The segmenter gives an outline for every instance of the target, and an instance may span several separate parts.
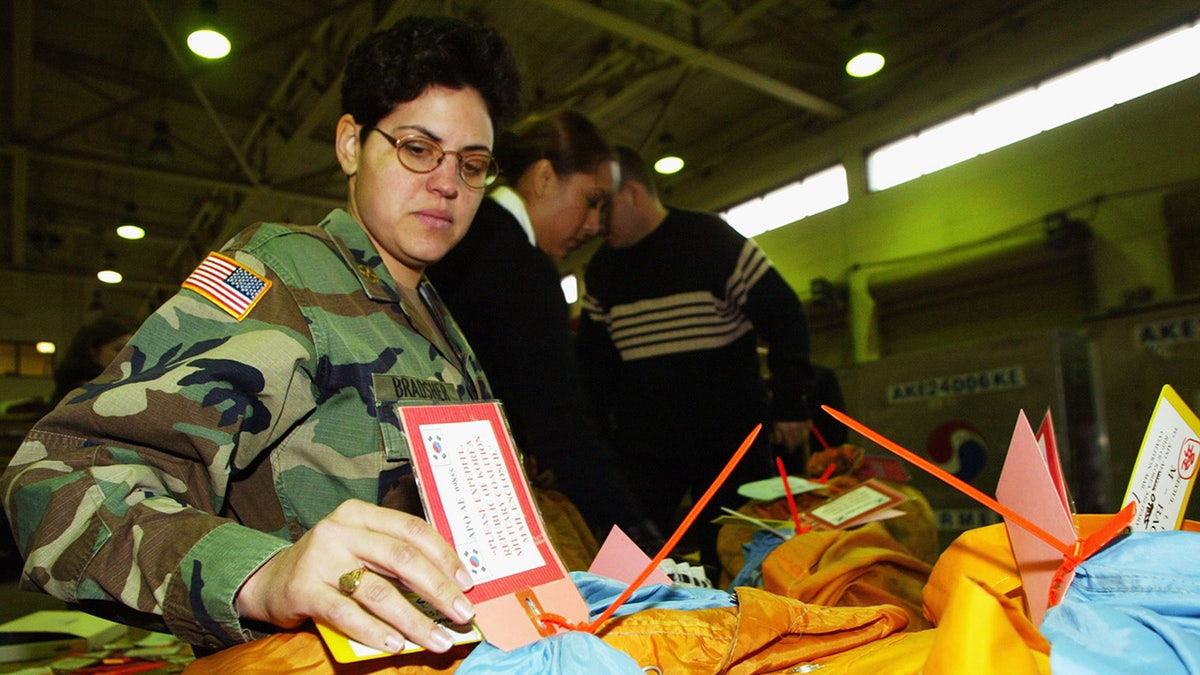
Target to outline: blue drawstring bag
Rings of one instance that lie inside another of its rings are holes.
[[[577,631],[570,631],[539,640],[507,652],[485,642],[478,645],[456,670],[457,675],[508,675],[512,673],[521,673],[525,675],[560,673],[602,673],[616,675],[644,675],[642,668],[629,655],[610,646],[593,634]]]
[[[478,645],[455,671],[459,675],[506,675],[513,673],[532,675],[567,673],[601,673],[616,675],[644,675],[643,669],[629,655],[610,646],[597,636],[582,631],[570,631],[539,640],[507,652],[485,642]],[[716,589],[657,584],[639,588],[613,615],[622,616],[650,608],[684,610],[734,606],[735,598],[730,593]],[[598,617],[626,588],[625,584],[602,576],[581,572],[572,572],[571,577],[588,604],[590,619]]]
[[[742,546],[744,564],[728,586],[731,591],[737,587],[744,586],[759,588],[763,587],[762,565],[768,555],[786,540],[770,530],[760,529],[755,532],[751,540]],[[786,532],[794,532],[794,528],[789,528]]]
[[[1040,629],[1051,644],[1050,663],[1054,675],[1105,673],[1151,673],[1165,675],[1200,673],[1200,534],[1182,531],[1136,532],[1116,541],[1081,564],[1061,603],[1047,611]]]

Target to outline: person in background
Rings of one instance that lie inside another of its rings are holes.
[[[26,560],[21,583],[110,618],[170,632],[205,653],[317,619],[372,648],[399,652],[407,639],[437,653],[449,650],[454,636],[403,597],[403,587],[458,622],[469,620],[475,611],[463,593],[474,581],[455,551],[424,518],[395,407],[399,402],[468,401],[491,398],[486,381],[463,337],[422,274],[463,237],[496,171],[492,153],[496,128],[517,108],[520,77],[507,45],[495,32],[450,18],[410,17],[366,37],[348,56],[333,150],[347,181],[348,203],[314,226],[261,223],[248,227],[201,263],[176,293],[141,326],[113,365],[35,425],[0,480],[5,509]]]
[[[73,337],[61,360],[54,369],[55,390],[53,396],[53,402],[61,401],[70,391],[100,375],[109,363],[113,361],[132,335],[134,329],[127,322],[115,317],[101,317],[80,327]]]
[[[814,380],[810,405],[813,415],[814,428],[828,446],[833,447],[845,444],[848,440],[849,431],[845,424],[838,421],[826,412],[820,409],[820,405],[827,405],[841,412],[846,412],[846,403],[835,369],[819,364],[813,364]],[[813,446],[810,439],[810,449],[820,448],[820,444]]]
[[[523,121],[497,141],[496,155],[503,172],[503,181],[489,193],[463,242],[427,271],[430,279],[465,333],[504,408],[518,447],[555,475],[560,490],[571,499],[592,529],[603,534],[615,523],[653,555],[663,538],[645,514],[607,446],[599,437],[583,393],[569,331],[569,311],[553,258],[562,258],[600,230],[602,209],[606,206],[611,188],[609,147],[595,126],[582,114],[569,110],[559,110]]]
[[[767,430],[697,520],[695,536],[703,564],[716,566],[716,525],[710,524],[722,507],[736,507],[740,502],[735,490],[743,482],[777,474],[769,458],[766,440],[793,451],[806,445],[812,419],[805,402],[812,384],[807,319],[801,302],[758,247],[715,215],[663,206],[646,163],[629,147],[616,147],[620,172],[604,244],[589,262],[585,277],[585,298],[578,339],[581,369],[598,419],[605,424],[637,490],[664,531],[673,524],[682,499],[690,492],[694,499],[703,494],[752,428],[761,421]],[[771,386],[765,384],[756,348],[760,338],[767,344]]]
[[[790,475],[801,476],[809,476],[809,461],[812,456],[828,447],[833,448],[847,444],[849,433],[848,428],[821,408],[822,405],[827,405],[839,411],[847,412],[844,396],[835,369],[815,363],[812,364],[813,382],[806,404],[812,415],[812,426],[807,445],[793,448],[775,447],[774,449],[783,460]]]

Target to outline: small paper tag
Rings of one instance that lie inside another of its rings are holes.
[[[908,500],[903,494],[889,488],[874,480],[870,480],[844,494],[839,497],[809,511],[808,515],[822,524],[835,529],[851,525],[869,514],[898,504]]]
[[[1182,523],[1200,462],[1200,421],[1170,385],[1163,387],[1140,449],[1130,481],[1122,503],[1136,502],[1136,510],[1131,529],[1139,531],[1158,531],[1178,529]]]
[[[771,501],[785,496],[782,480],[776,477],[741,484],[738,488],[738,494],[749,499],[765,501]],[[788,486],[792,494],[796,495],[826,488],[826,485],[795,476],[788,476]]]

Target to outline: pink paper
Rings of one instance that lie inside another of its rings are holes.
[[[588,607],[573,582],[568,577],[543,583],[525,590],[535,607],[522,606],[521,594],[506,594],[475,604],[476,614],[474,619],[487,641],[500,649],[508,651],[536,641],[546,636],[535,622],[538,615],[560,613],[570,621],[578,623],[585,621],[588,615]]]
[[[1061,460],[1058,454],[1051,413],[1048,409],[1037,432],[1037,439],[1040,445],[1044,450],[1044,457],[1056,489],[1060,496],[1064,507],[1069,512],[1071,508],[1071,503],[1065,477],[1061,465]]]
[[[1055,474],[1062,476],[1061,466],[1052,471],[1025,415],[1020,412],[996,491],[997,500],[1041,528],[1067,546],[1078,539],[1074,521],[1054,478]],[[1006,519],[1006,527],[1020,574],[1031,619],[1035,625],[1040,625],[1048,606],[1049,590],[1054,574],[1063,562],[1063,554],[1033,534]],[[1052,437],[1046,447],[1054,447]],[[1051,453],[1054,459],[1057,465],[1057,453]]]
[[[628,584],[632,583],[650,563],[651,559],[618,527],[614,524],[588,571],[591,573],[610,578]],[[653,584],[671,584],[673,580],[656,567],[638,588]]]

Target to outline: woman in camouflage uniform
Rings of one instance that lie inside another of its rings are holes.
[[[256,224],[202,262],[176,295],[149,318],[103,375],[75,390],[29,434],[0,481],[8,517],[26,561],[21,581],[90,611],[172,633],[204,650],[228,646],[315,618],[372,647],[396,652],[406,638],[437,652],[450,648],[450,634],[401,597],[397,581],[455,620],[468,620],[474,611],[462,592],[472,583],[456,552],[423,520],[394,406],[395,401],[477,400],[491,395],[466,342],[422,273],[462,238],[496,169],[490,155],[496,126],[515,109],[520,82],[509,48],[494,32],[446,18],[410,18],[368,37],[349,55],[334,149],[348,180],[348,207],[331,212],[319,225]]]

